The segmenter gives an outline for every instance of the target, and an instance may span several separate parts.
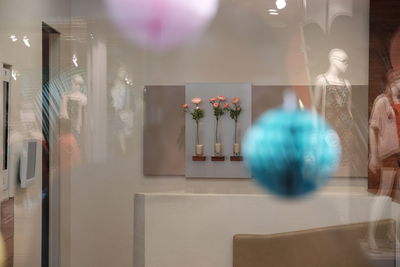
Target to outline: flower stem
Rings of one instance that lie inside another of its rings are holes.
[[[234,143],[237,143],[237,120],[235,120],[235,126],[234,139]]]
[[[217,117],[216,121],[216,125],[215,140],[217,144],[218,142],[218,128],[219,120]]]
[[[199,145],[200,144],[199,139],[199,123],[197,119],[196,122],[196,145]]]

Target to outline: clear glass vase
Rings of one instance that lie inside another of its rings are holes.
[[[215,156],[221,156],[223,152],[223,149],[221,139],[221,121],[217,119],[216,121],[215,128],[215,137],[214,152]]]

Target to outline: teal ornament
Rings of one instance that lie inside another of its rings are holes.
[[[337,169],[340,159],[341,150],[339,138],[337,134],[322,117],[310,111],[295,109],[287,109],[281,108],[264,113],[257,121],[254,126],[247,131],[243,144],[243,151],[245,162],[252,175],[263,187],[280,196],[287,197],[297,197],[305,195],[314,191],[327,182],[329,178]]]

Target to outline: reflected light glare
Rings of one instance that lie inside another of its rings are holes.
[[[269,12],[277,12],[277,9],[269,9]]]
[[[282,9],[286,7],[286,1],[284,0],[277,0],[276,3],[276,5],[278,9]]]
[[[15,36],[17,35],[11,35],[10,38],[12,41],[13,42],[15,42],[19,39]]]
[[[298,101],[300,109],[303,110],[304,110],[304,105],[302,101],[301,100],[300,98]]]
[[[17,72],[14,70],[13,69],[11,75],[14,80],[17,80]]]
[[[74,53],[72,60],[73,63],[75,67],[76,67],[80,66],[78,64],[78,59],[76,55]]]
[[[24,36],[23,39],[24,44],[28,47],[30,47],[31,46],[29,42],[29,38],[26,37],[28,36]]]
[[[270,15],[279,15],[279,13],[275,12],[270,12]]]

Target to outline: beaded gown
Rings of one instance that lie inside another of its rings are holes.
[[[342,85],[334,85],[330,83],[324,75],[323,76],[326,82],[325,105],[325,118],[336,131],[339,137],[342,147],[342,151],[341,164],[348,164],[351,158],[351,149],[353,141],[353,137],[352,133],[353,127],[353,120],[351,115],[349,111],[350,101],[351,101],[350,94],[350,90],[346,84]]]

